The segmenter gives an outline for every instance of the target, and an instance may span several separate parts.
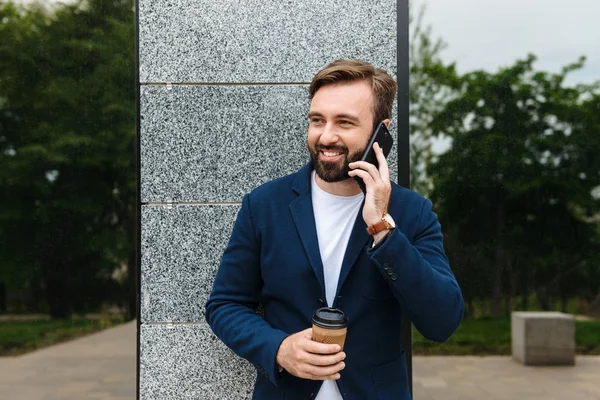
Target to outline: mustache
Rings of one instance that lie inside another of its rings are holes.
[[[318,151],[338,151],[344,154],[348,154],[348,150],[347,147],[339,145],[332,145],[328,146],[320,144],[317,144],[315,148],[317,152]]]

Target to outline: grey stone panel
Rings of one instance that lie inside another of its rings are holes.
[[[308,104],[306,86],[176,86],[169,90],[164,87],[142,87],[141,153],[142,201],[184,201],[221,202],[240,201],[243,195],[260,184],[295,171],[308,161],[306,150],[306,136]]]
[[[251,399],[256,375],[256,371],[250,363],[238,357],[214,336],[207,324],[143,325],[140,332],[140,400],[242,400]]]
[[[309,160],[306,145],[308,102],[306,85],[245,86],[174,86],[170,88],[164,86],[142,86],[141,91],[141,202],[187,201],[210,202],[239,202],[244,194],[261,184],[296,171]],[[392,180],[397,180],[397,154],[395,146],[388,158],[390,165]],[[389,131],[397,139],[397,127],[395,122]],[[393,122],[397,116],[395,104]]]
[[[143,206],[141,222],[142,235],[141,246],[141,322],[204,322],[204,305],[210,293],[222,254],[227,244],[240,205],[175,205],[170,208],[163,206]]]
[[[316,72],[330,62],[339,58],[358,58],[372,63],[396,76],[397,41],[396,36],[396,0],[362,1],[358,2],[338,0],[271,1],[249,0],[163,0],[139,2],[139,21],[140,81],[144,83],[153,82],[229,83],[270,82],[309,82]]]

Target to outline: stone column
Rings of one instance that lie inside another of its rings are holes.
[[[307,162],[306,140],[308,101],[308,83],[318,70],[337,58],[358,58],[382,67],[395,77],[397,73],[397,0],[276,0],[139,0],[138,5],[140,207],[140,274],[139,399],[250,399],[256,374],[249,362],[238,358],[215,337],[206,323],[203,309],[243,195],[264,182],[294,172]],[[393,179],[397,178],[397,153],[395,148],[389,157]],[[390,131],[397,137],[395,118]]]

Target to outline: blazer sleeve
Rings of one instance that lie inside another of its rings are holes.
[[[454,333],[460,324],[464,311],[464,302],[460,288],[451,270],[443,246],[443,238],[440,224],[429,200],[424,199],[414,238],[411,242],[400,229],[394,229],[384,242],[374,250],[369,252],[370,258],[391,286],[395,296],[419,332],[428,339],[438,342],[444,342]]]
[[[206,320],[215,334],[238,355],[253,363],[258,371],[269,378],[274,385],[278,384],[279,373],[276,363],[276,355],[281,343],[288,335],[282,331],[273,328],[255,312],[259,303],[259,295],[262,283],[260,263],[260,243],[254,227],[250,205],[250,198],[247,194],[243,199],[241,209],[238,213],[230,239],[222,258],[214,283],[213,288],[205,307]]]

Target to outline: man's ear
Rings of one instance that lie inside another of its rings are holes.
[[[386,119],[382,121],[385,125],[386,127],[387,128],[389,129],[390,123],[390,119]]]

